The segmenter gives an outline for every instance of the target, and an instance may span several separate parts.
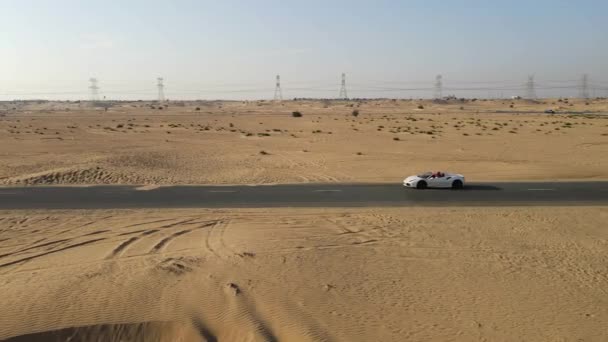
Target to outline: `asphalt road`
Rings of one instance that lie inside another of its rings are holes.
[[[28,187],[0,187],[0,209],[109,209],[132,208],[240,208],[291,207],[360,207],[383,206],[401,207],[414,206],[483,206],[608,205],[608,182],[520,182],[518,183],[480,183],[468,184],[463,190],[437,189],[418,190],[405,188],[398,184],[317,184],[238,186],[178,186],[162,187],[151,190],[137,190],[137,186],[47,187],[38,186]]]

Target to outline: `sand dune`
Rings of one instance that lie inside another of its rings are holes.
[[[399,182],[405,175],[433,169],[461,172],[472,180],[571,179],[607,179],[608,172],[608,116],[580,112],[608,113],[608,100],[573,100],[567,103],[547,99],[537,102],[496,100],[455,102],[407,101],[324,101],[246,102],[225,102],[191,103],[180,106],[172,102],[159,111],[156,104],[136,103],[117,104],[106,112],[75,103],[50,103],[5,109],[6,115],[0,119],[0,184],[10,185],[101,184],[252,184],[318,182]],[[552,115],[542,113],[546,108],[554,108],[565,114]],[[292,118],[291,111],[301,111],[304,117]],[[360,111],[357,117],[351,115],[354,109]]]
[[[90,211],[0,212],[0,338],[15,341],[163,341],[412,341],[447,340],[462,341],[565,340],[604,341],[608,336],[608,304],[605,299],[608,292],[608,236],[604,228],[608,212],[601,208],[544,208],[430,208],[402,209],[331,209],[112,211]]]
[[[604,228],[608,218],[607,208],[413,208],[221,210],[0,211],[0,339],[19,341],[602,341],[608,340],[608,234]],[[431,169],[463,172],[469,180],[576,179],[608,179],[608,100],[548,100],[534,101],[365,101],[205,102],[178,104],[118,103],[105,111],[77,103],[0,103],[0,185],[43,185],[138,184],[141,191],[168,184],[256,184],[309,182],[400,182],[404,175]],[[546,108],[556,109],[560,115],[543,114]],[[302,111],[303,117],[292,117],[292,111]]]

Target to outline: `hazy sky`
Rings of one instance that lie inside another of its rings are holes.
[[[583,73],[588,73],[592,84],[605,89],[595,91],[597,96],[607,96],[608,81],[608,1],[600,0],[424,1],[288,1],[217,1],[165,1],[0,0],[0,99],[27,98],[87,99],[89,77],[98,77],[102,94],[110,98],[154,98],[156,77],[164,76],[168,98],[272,98],[275,74],[281,74],[285,97],[338,96],[340,73],[346,72],[350,96],[375,96],[408,97],[430,96],[433,92],[406,90],[432,88],[435,74],[443,74],[445,93],[465,94],[462,88],[505,88],[490,91],[478,90],[470,92],[493,96],[519,94],[528,74],[535,74],[539,96],[549,92],[541,87],[552,87],[551,94],[577,91],[558,87],[576,84]]]

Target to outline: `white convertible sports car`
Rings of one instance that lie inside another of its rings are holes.
[[[459,174],[446,173],[442,172],[426,172],[421,174],[408,177],[402,182],[404,186],[418,189],[435,188],[445,188],[462,189],[465,183],[465,179],[463,175]]]

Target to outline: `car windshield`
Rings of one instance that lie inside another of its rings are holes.
[[[432,172],[426,172],[417,176],[420,178],[424,178],[423,179],[429,178],[432,174]]]

